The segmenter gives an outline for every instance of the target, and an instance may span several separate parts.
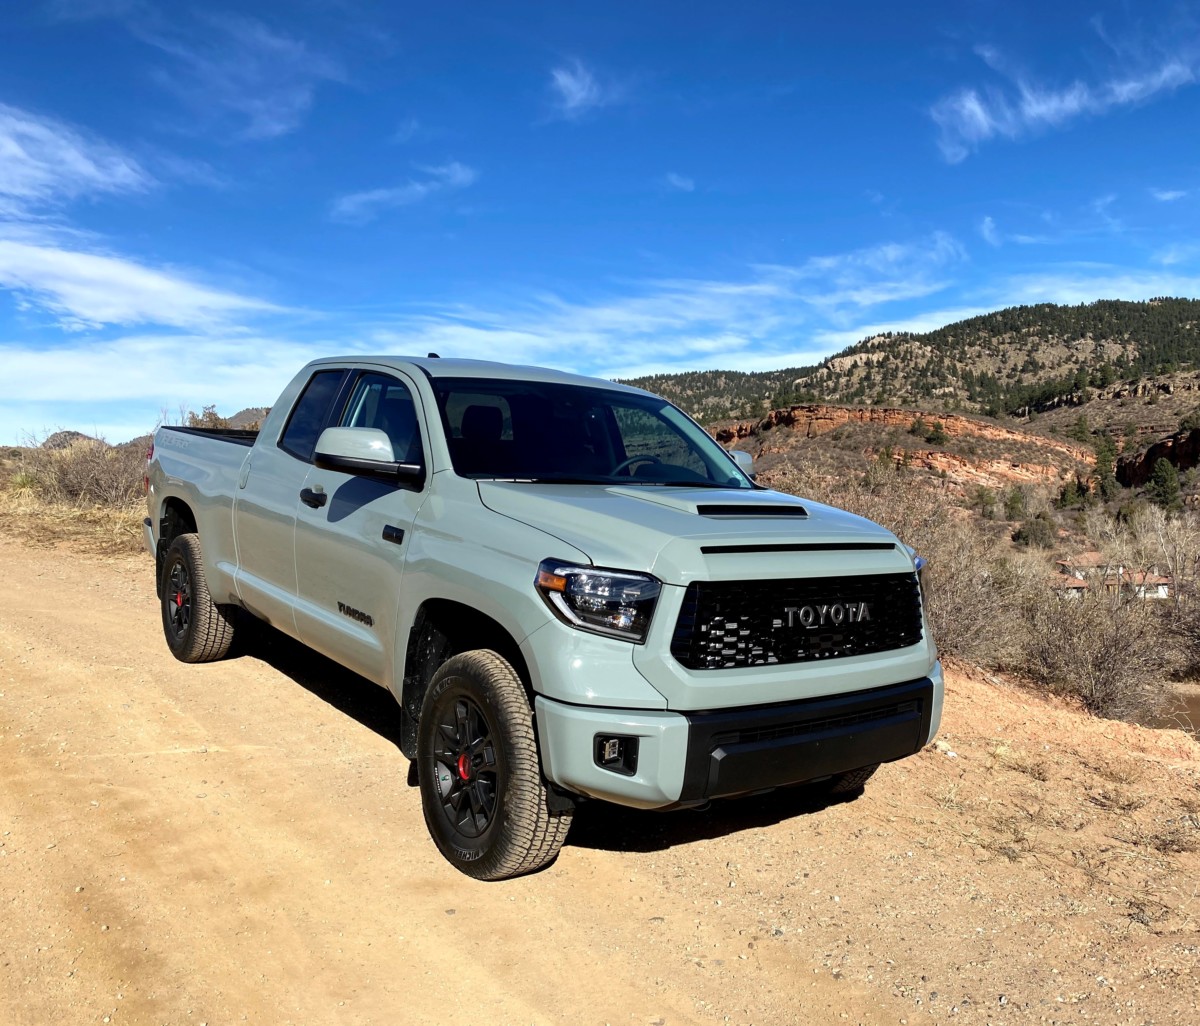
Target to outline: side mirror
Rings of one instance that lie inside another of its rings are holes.
[[[753,479],[755,475],[753,469],[754,462],[751,454],[740,450],[729,450],[729,454],[735,463],[745,474]]]
[[[390,438],[381,429],[364,427],[330,427],[323,430],[317,441],[313,460],[316,468],[385,479],[397,483],[413,484],[419,488],[425,477],[423,464],[397,463]]]

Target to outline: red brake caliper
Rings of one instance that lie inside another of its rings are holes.
[[[458,757],[457,764],[457,770],[461,780],[466,781],[470,779],[470,772],[471,766],[468,754],[464,753]]]
[[[176,594],[176,606],[181,608],[183,601],[182,591],[178,591]]]

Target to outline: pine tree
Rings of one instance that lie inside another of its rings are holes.
[[[1169,511],[1177,511],[1182,509],[1182,498],[1178,473],[1174,465],[1161,456],[1154,465],[1150,482],[1146,492],[1152,502]]]

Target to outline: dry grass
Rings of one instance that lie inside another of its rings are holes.
[[[119,507],[84,507],[48,501],[28,491],[0,490],[0,533],[37,545],[53,546],[68,543],[77,549],[104,554],[139,552],[143,550],[142,529],[144,507],[129,502]]]
[[[0,533],[37,545],[52,546],[68,544],[80,550],[108,554],[142,551],[144,445],[136,442],[114,448],[101,441],[80,438],[60,448],[43,445],[0,450]]]
[[[1132,823],[1127,831],[1120,835],[1114,835],[1114,839],[1139,848],[1146,848],[1163,855],[1193,853],[1200,850],[1200,829],[1194,816],[1185,816],[1150,825]]]
[[[1121,790],[1114,790],[1102,789],[1087,794],[1087,800],[1092,804],[1106,811],[1124,813],[1136,811],[1146,805],[1147,800],[1144,796]]]

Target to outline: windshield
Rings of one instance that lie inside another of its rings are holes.
[[[432,381],[456,474],[463,477],[572,483],[629,484],[750,489],[754,487],[718,443],[679,410],[659,397],[568,384],[467,378]]]

